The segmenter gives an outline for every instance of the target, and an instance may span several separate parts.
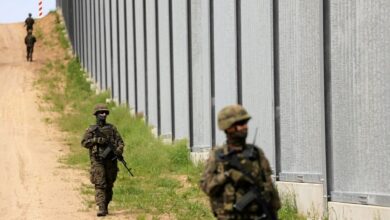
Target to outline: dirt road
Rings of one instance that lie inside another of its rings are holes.
[[[79,174],[74,170],[61,168],[62,164],[58,162],[59,157],[67,152],[67,147],[60,142],[60,132],[44,122],[44,113],[39,111],[37,101],[37,94],[32,85],[34,77],[39,66],[43,61],[38,59],[31,63],[26,61],[25,47],[23,42],[26,31],[21,24],[1,24],[0,30],[0,150],[0,219],[12,220],[35,219],[39,220],[66,219],[94,219],[95,214],[94,210],[86,211],[78,190],[80,186],[80,179],[88,177]]]

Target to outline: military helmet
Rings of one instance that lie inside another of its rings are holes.
[[[30,12],[29,14],[28,14],[30,18],[32,15]]]
[[[107,114],[109,114],[109,110],[106,104],[98,103],[100,104],[96,104],[94,108],[94,112],[93,115],[95,115],[98,113],[96,112],[103,111],[107,112]]]
[[[246,121],[251,119],[251,117],[246,110],[246,109],[241,106],[241,105],[236,104],[234,105],[230,105],[223,108],[218,114],[218,126],[220,130],[225,130],[232,126],[233,124],[237,122],[246,120]]]

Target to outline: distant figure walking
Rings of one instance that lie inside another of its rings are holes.
[[[32,62],[32,58],[34,45],[36,41],[36,39],[34,35],[32,34],[32,30],[28,30],[28,33],[26,37],[25,38],[25,42],[27,49],[27,61],[28,61]]]
[[[32,19],[32,14],[30,13],[29,12],[28,16],[25,21],[25,25],[24,26],[26,27],[27,33],[29,30],[33,30],[33,26],[35,22],[33,18]]]

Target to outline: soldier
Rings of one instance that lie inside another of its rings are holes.
[[[117,162],[117,158],[122,158],[124,143],[120,135],[115,126],[106,122],[106,118],[109,113],[109,110],[105,104],[96,104],[93,115],[96,115],[96,125],[91,125],[86,131],[81,142],[82,146],[88,149],[91,163],[91,181],[95,188],[95,197],[96,203],[99,208],[96,216],[104,216],[108,214],[108,204],[112,199],[113,193],[112,188],[117,176],[118,169]],[[104,157],[105,152],[111,152]]]
[[[211,150],[209,156],[203,175],[200,182],[201,189],[209,196],[212,210],[217,219],[260,219],[273,220],[277,219],[277,212],[281,206],[278,193],[272,182],[271,176],[272,172],[269,163],[262,150],[255,145],[246,143],[248,128],[247,124],[251,117],[241,105],[230,105],[222,109],[218,115],[218,125],[219,129],[225,132],[227,139],[226,144],[221,147],[217,148]]]
[[[32,14],[30,13],[27,15],[30,16],[26,18],[24,26],[26,27],[27,33],[30,29],[31,31],[33,30],[33,26],[35,22],[33,18],[32,19]]]
[[[27,50],[27,61],[28,61],[32,62],[32,58],[34,46],[35,42],[36,44],[36,39],[34,35],[32,34],[32,30],[28,30],[28,33],[24,40],[25,42],[25,43]]]

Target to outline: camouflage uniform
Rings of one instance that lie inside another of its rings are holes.
[[[31,14],[30,12],[29,17],[27,17],[25,21],[25,25],[23,26],[26,26],[26,30],[29,31],[29,30],[33,30],[33,26],[35,22],[33,18],[32,19]]]
[[[235,145],[234,149],[226,145],[211,150],[209,156],[203,175],[200,182],[201,189],[209,196],[212,210],[215,216],[219,219],[277,219],[277,212],[281,205],[278,193],[272,182],[271,176],[272,172],[269,162],[261,149],[253,145],[245,143],[245,137],[243,137],[244,142]],[[244,108],[238,105],[225,107],[219,114],[219,129],[225,130],[232,126],[234,123],[242,121],[246,124],[250,117]],[[243,207],[239,204],[249,195],[256,195]]]
[[[117,176],[118,170],[116,155],[122,155],[123,153],[124,143],[119,133],[114,125],[107,123],[91,125],[86,131],[81,142],[82,146],[88,149],[91,163],[90,176],[91,183],[95,185],[95,199],[96,203],[99,208],[98,216],[103,216],[108,214],[108,204],[112,199],[113,193],[112,189]],[[114,153],[109,154],[104,160],[99,155],[107,148],[109,143],[115,148]],[[108,108],[104,105],[97,105],[95,108],[95,116],[98,111],[106,111],[108,115]]]
[[[33,31],[29,30],[27,35],[24,40],[25,42],[26,47],[27,51],[27,57],[26,55],[27,61],[32,61],[32,59],[34,44],[36,43],[36,39],[34,35],[32,35],[32,32]]]

